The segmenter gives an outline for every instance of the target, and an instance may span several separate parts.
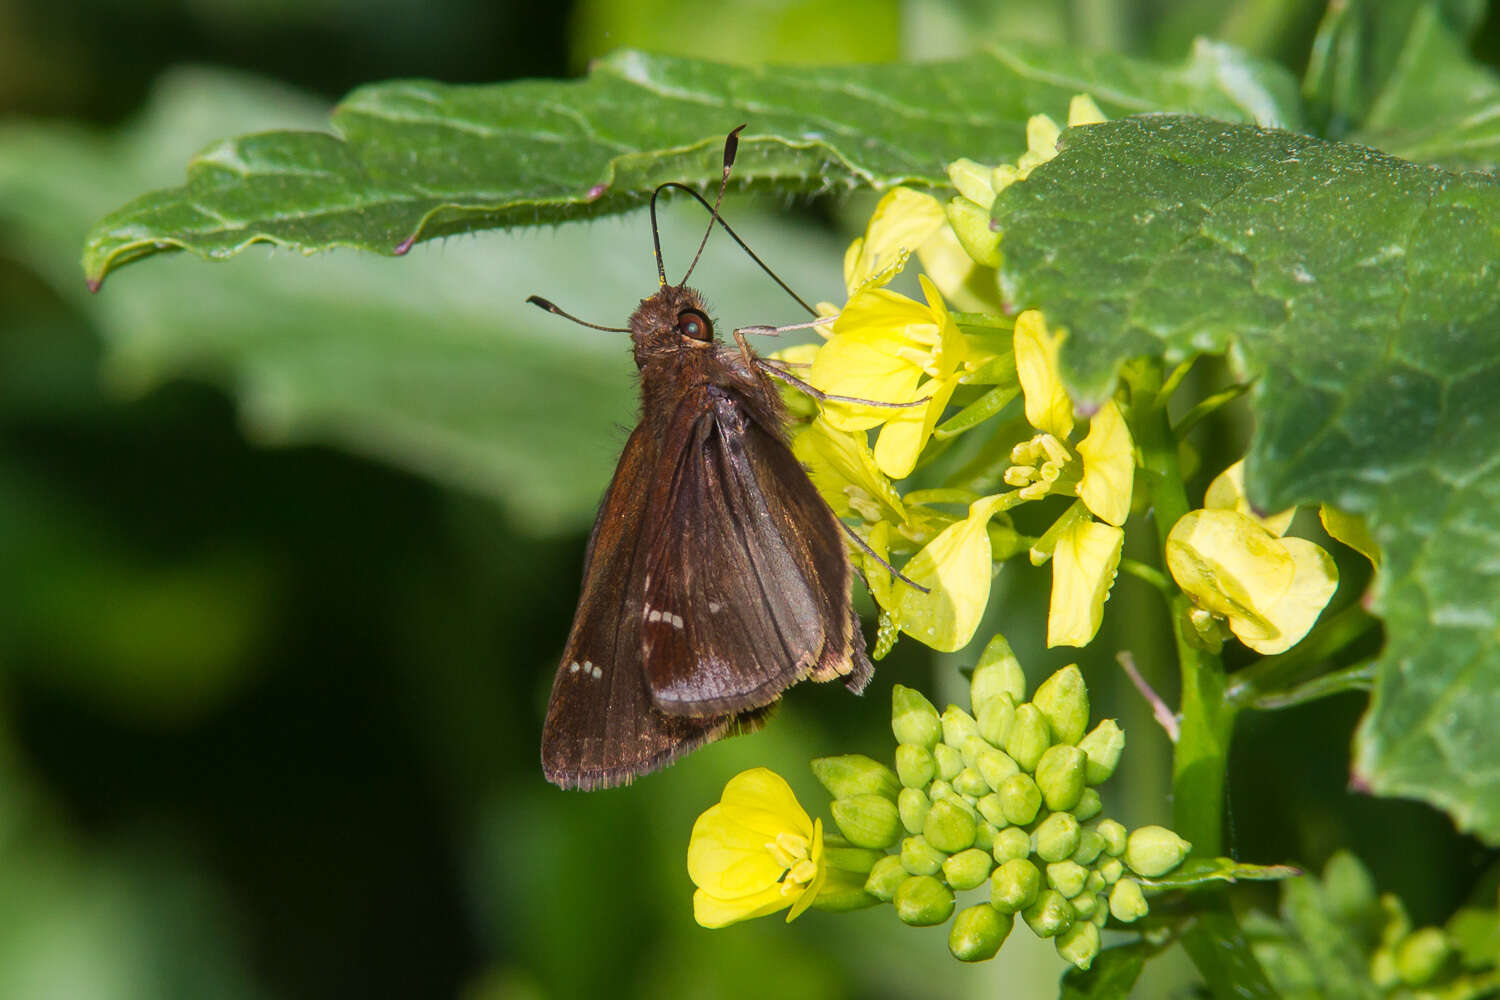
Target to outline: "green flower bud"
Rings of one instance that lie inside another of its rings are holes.
[[[1108,907],[1103,901],[1101,896],[1100,901],[1093,913],[1087,919],[1095,926],[1103,930],[1110,917],[1110,912]]]
[[[943,734],[942,742],[952,747],[961,749],[969,737],[978,735],[977,724],[971,715],[955,705],[949,705],[942,714],[941,721]]]
[[[992,853],[998,863],[1002,864],[1012,860],[1023,860],[1029,857],[1031,850],[1030,835],[1020,827],[1010,826],[996,832],[992,849]]]
[[[852,754],[848,755],[817,758],[810,763],[815,776],[834,799],[846,799],[861,795],[878,795],[894,803],[901,785],[895,773],[883,764],[865,755]]]
[[[1125,745],[1125,734],[1112,718],[1102,721],[1077,744],[1088,758],[1086,781],[1090,785],[1099,785],[1111,777],[1115,770]]]
[[[1095,829],[1085,829],[1080,832],[1079,844],[1070,859],[1082,865],[1088,866],[1092,865],[1102,852],[1104,847],[1104,839]]]
[[[1032,836],[1032,847],[1044,862],[1060,862],[1070,857],[1077,849],[1081,840],[1081,831],[1077,821],[1070,813],[1059,812],[1048,815],[1037,827]]]
[[[1094,924],[1087,922],[1078,922],[1057,936],[1055,946],[1059,955],[1081,970],[1087,970],[1100,949],[1100,932]]]
[[[1114,918],[1123,923],[1130,923],[1149,913],[1149,907],[1139,884],[1132,879],[1122,879],[1114,884],[1109,897],[1109,911]]]
[[[1025,674],[1004,636],[997,633],[989,642],[981,655],[971,678],[971,704],[976,714],[983,710],[985,703],[1000,693],[1008,695],[1013,705],[1023,702],[1026,688]]]
[[[1102,802],[1097,791],[1092,788],[1085,788],[1076,805],[1070,810],[1080,822],[1084,822],[1098,815],[1102,810]]]
[[[1149,878],[1164,875],[1176,867],[1188,854],[1192,845],[1165,827],[1151,825],[1134,830],[1129,836],[1124,857],[1125,864],[1137,874]]]
[[[973,814],[951,799],[944,799],[933,803],[923,827],[923,834],[928,844],[940,851],[950,854],[967,849],[973,845],[975,835],[976,821]]]
[[[1085,787],[1086,757],[1083,752],[1075,746],[1059,744],[1048,748],[1037,765],[1035,779],[1048,809],[1058,812],[1072,809],[1080,800]]]
[[[955,890],[964,891],[978,887],[988,879],[995,864],[989,852],[976,848],[971,848],[953,855],[945,860],[942,867],[944,880]]]
[[[825,841],[824,857],[828,868],[832,871],[840,871],[860,876],[861,883],[878,861],[887,856],[883,850],[849,846],[841,846]]]
[[[976,768],[966,767],[952,780],[953,788],[962,795],[972,796],[977,798],[987,795],[991,792],[991,787],[980,772]]]
[[[1004,828],[1009,823],[1005,816],[1000,796],[995,793],[980,797],[976,805],[976,809],[983,818],[997,828]]]
[[[907,788],[924,788],[935,778],[936,766],[932,753],[926,747],[914,744],[898,744],[895,755],[896,771],[901,785]]]
[[[1111,857],[1117,858],[1124,853],[1127,843],[1127,832],[1125,827],[1120,823],[1112,819],[1100,820],[1095,829],[1097,833],[1104,839],[1104,851]]]
[[[1420,986],[1429,983],[1439,972],[1451,954],[1451,948],[1442,930],[1436,927],[1425,927],[1406,937],[1396,949],[1395,964],[1397,972],[1402,982],[1409,986]]]
[[[942,780],[951,782],[964,767],[962,755],[958,749],[941,742],[933,750],[938,775]]]
[[[940,870],[946,855],[929,844],[921,834],[903,839],[899,856],[904,869],[913,876],[933,876]]]
[[[888,855],[875,863],[865,883],[865,890],[883,902],[891,902],[898,888],[910,875],[906,870],[899,855]]]
[[[992,167],[978,163],[965,157],[948,164],[947,173],[955,189],[967,200],[986,210],[986,217],[997,193],[991,183]]]
[[[1034,781],[1026,774],[1017,774],[1005,780],[996,792],[999,797],[1004,817],[1009,823],[1021,826],[1029,824],[1034,820],[1042,805],[1042,796]]]
[[[945,922],[954,910],[955,898],[952,890],[931,876],[915,876],[904,881],[896,891],[893,901],[898,918],[904,923],[914,926],[933,926]]]
[[[1032,701],[1045,717],[1057,742],[1076,745],[1086,732],[1089,715],[1089,704],[1086,686],[1081,673],[1076,665],[1067,665],[1044,681],[1034,694]]]
[[[977,769],[979,760],[984,753],[992,751],[993,747],[980,735],[976,733],[967,737],[960,748],[965,767]]]
[[[999,250],[1000,234],[991,229],[989,211],[967,198],[953,198],[944,207],[947,218],[965,253],[977,263],[983,266],[998,268],[1004,260]]]
[[[1092,920],[1096,912],[1106,908],[1104,902],[1097,892],[1086,890],[1068,899],[1074,908],[1078,919],[1083,920]]]
[[[948,781],[940,778],[934,780],[928,787],[927,795],[933,802],[943,799],[956,797],[957,793],[953,789]]]
[[[896,684],[892,692],[892,729],[898,743],[919,745],[932,749],[939,741],[943,729],[936,709],[919,691]]]
[[[1042,886],[1042,876],[1034,864],[1024,859],[1012,859],[999,865],[992,874],[990,880],[991,904],[1002,913],[1014,913],[1024,909],[1036,901]]]
[[[864,890],[862,880],[847,873],[831,872],[820,887],[811,905],[824,912],[848,912],[876,905],[881,902]]]
[[[990,748],[979,754],[977,765],[980,773],[990,789],[996,789],[1008,778],[1021,772],[1019,766],[1009,755],[998,749]]]
[[[1031,703],[1018,706],[1004,749],[1024,771],[1034,772],[1042,756],[1051,744],[1049,724],[1039,708]]]
[[[831,804],[832,816],[840,831],[849,842],[858,847],[884,849],[894,844],[901,835],[902,824],[897,805],[889,799],[877,794],[864,794],[835,800]]]
[[[1004,746],[1008,738],[1015,714],[1015,704],[1007,693],[999,692],[986,701],[978,708],[976,720],[979,735],[994,747]]]
[[[1065,897],[1071,899],[1083,893],[1089,873],[1088,869],[1070,860],[1047,864],[1046,879],[1048,885],[1058,891]]]
[[[904,788],[898,796],[898,810],[902,824],[909,833],[919,833],[924,826],[931,803],[926,793],[916,788]]]
[[[1372,983],[1382,991],[1390,990],[1396,986],[1400,979],[1396,965],[1394,949],[1387,947],[1380,947],[1372,955],[1369,962],[1369,976]]]
[[[1124,864],[1117,858],[1110,858],[1097,865],[1096,871],[1101,877],[1104,883],[1111,886],[1118,882],[1124,876]]]
[[[996,829],[992,823],[982,818],[976,821],[976,827],[974,847],[982,850],[988,853],[992,850]]]
[[[1008,935],[1013,925],[1014,916],[1001,914],[988,904],[980,904],[966,908],[958,913],[949,936],[949,951],[961,961],[970,962],[986,961],[994,957]]]
[[[1102,893],[1109,885],[1097,869],[1090,871],[1085,884],[1085,893]]]
[[[1043,938],[1054,937],[1064,932],[1073,925],[1076,915],[1072,906],[1060,893],[1053,889],[1048,889],[1043,891],[1033,903],[1022,911],[1023,917],[1036,936]]]

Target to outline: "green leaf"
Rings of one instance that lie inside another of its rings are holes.
[[[1464,94],[1462,85],[1489,74],[1474,63],[1464,44],[1483,22],[1488,4],[1483,0],[1351,0],[1328,5],[1314,41],[1303,85],[1311,116],[1320,134],[1338,139],[1370,125],[1369,116],[1387,114],[1392,100],[1421,108],[1420,114],[1410,119],[1410,127],[1445,130],[1455,128],[1464,113],[1458,106],[1466,103],[1470,111],[1482,110],[1483,93]],[[1433,60],[1437,47],[1445,50],[1446,60]],[[1370,143],[1395,153],[1396,148]]]
[[[1227,909],[1227,900],[1218,900],[1217,909],[1200,912],[1182,936],[1181,943],[1205,981],[1212,995],[1218,1000],[1274,1000],[1279,996],[1273,989],[1252,950],[1251,944],[1231,913]]]
[[[1500,76],[1471,57],[1462,30],[1453,26],[1434,2],[1418,4],[1380,4],[1380,18],[1390,18],[1400,9],[1400,24],[1382,23],[1371,39],[1399,41],[1400,49],[1383,54],[1378,70],[1367,67],[1367,72],[1380,74],[1367,84],[1368,94],[1357,106],[1336,112],[1348,118],[1345,128],[1332,127],[1334,136],[1347,132],[1349,138],[1408,159],[1437,163],[1451,169],[1494,170],[1500,163],[1500,119],[1492,111],[1500,101]],[[1348,18],[1355,4],[1343,8],[1343,16]]]
[[[1143,886],[1156,890],[1191,889],[1219,882],[1256,881],[1276,881],[1296,877],[1303,874],[1300,869],[1285,865],[1261,865],[1241,863],[1227,857],[1213,858],[1191,858],[1185,861],[1173,872],[1163,877],[1139,880]]]
[[[1070,967],[1062,978],[1059,1000],[1125,1000],[1143,971],[1146,960],[1155,954],[1156,949],[1142,940],[1105,949],[1098,954],[1087,971]]]
[[[1491,418],[1500,387],[1494,340],[1500,328],[1500,181],[1480,174],[1456,175],[1354,147],[1273,131],[1168,116],[1115,122],[1067,132],[1061,155],[1000,195],[994,209],[1004,226],[1005,279],[1017,304],[1043,307],[1051,321],[1069,330],[1061,361],[1076,398],[1098,401],[1110,391],[1119,364],[1133,356],[1160,356],[1173,364],[1195,353],[1226,351],[1258,382],[1250,397],[1258,428],[1249,455],[1249,483],[1255,502],[1267,511],[1322,501],[1366,518],[1387,559],[1378,573],[1372,603],[1389,630],[1372,701],[1356,740],[1356,780],[1377,793],[1421,798],[1450,812],[1461,827],[1500,843],[1500,797],[1493,795],[1493,776],[1500,750],[1500,626],[1500,562],[1475,556],[1500,546],[1500,424]]]
[[[230,256],[258,241],[311,252],[340,246],[398,255],[417,241],[489,228],[602,216],[639,205],[665,180],[710,185],[720,178],[723,138],[733,126],[747,122],[734,175],[738,185],[784,192],[946,183],[945,164],[963,155],[999,163],[1024,151],[1024,122],[1036,112],[1062,117],[1072,94],[1090,90],[1109,114],[1176,109],[1296,127],[1299,105],[1294,85],[1283,71],[1221,46],[1201,45],[1188,63],[1172,68],[1113,56],[1018,44],[947,63],[811,68],[745,68],[624,51],[600,62],[588,78],[574,82],[525,81],[487,86],[450,86],[422,80],[379,84],[356,90],[336,109],[330,131],[266,131],[212,144],[191,161],[186,186],[147,193],[102,219],[87,237],[83,269],[96,287],[113,267],[163,250],[183,248],[211,260]]]
[[[101,333],[106,345],[105,377],[117,392],[141,394],[170,379],[193,376],[235,394],[248,433],[263,444],[330,443],[502,501],[527,530],[553,532],[586,527],[612,469],[636,406],[628,338],[578,328],[524,304],[526,294],[538,292],[591,319],[617,325],[657,280],[645,219],[427,247],[398,260],[344,253],[307,260],[290,254],[251,254],[214,268],[187,257],[164,261],[92,297],[77,278],[77,246],[92,219],[128,193],[159,181],[218,128],[262,128],[270,117],[299,123],[322,114],[317,101],[228,74],[191,71],[166,77],[138,121],[115,136],[18,123],[0,129],[0,217],[6,220],[3,252],[41,276]],[[744,321],[800,316],[730,241],[714,240],[697,274],[721,315]],[[839,245],[824,234],[763,220],[747,217],[743,235],[810,293],[841,288]],[[664,247],[680,268],[703,232],[703,214],[672,212],[663,215]]]

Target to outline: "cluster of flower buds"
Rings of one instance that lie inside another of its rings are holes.
[[[1005,640],[998,636],[988,646],[971,678],[971,713],[952,705],[942,714],[919,692],[899,686],[894,688],[892,728],[898,742],[895,771],[864,757],[825,758],[813,768],[834,798],[831,815],[846,839],[857,847],[891,851],[873,864],[864,889],[879,900],[893,903],[900,920],[917,927],[943,924],[955,912],[956,893],[988,887],[988,900],[960,910],[949,935],[949,950],[962,961],[992,959],[1010,932],[1017,913],[1037,936],[1053,939],[1060,955],[1086,970],[1100,948],[1100,930],[1110,917],[1128,924],[1147,914],[1148,905],[1137,877],[1159,877],[1177,867],[1191,846],[1165,827],[1149,826],[1128,833],[1120,823],[1100,816],[1102,806],[1096,787],[1112,775],[1123,750],[1125,733],[1110,719],[1090,728],[1087,688],[1076,665],[1057,671],[1025,702],[1025,675]]]

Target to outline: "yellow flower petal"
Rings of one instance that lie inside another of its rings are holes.
[[[1027,421],[1036,429],[1050,433],[1065,441],[1073,428],[1073,405],[1060,381],[1057,362],[1057,340],[1050,335],[1040,312],[1028,309],[1017,317],[1013,334],[1017,374],[1024,393]]]
[[[1244,461],[1240,460],[1224,470],[1211,482],[1206,492],[1204,505],[1206,509],[1234,510],[1256,521],[1274,535],[1281,536],[1288,530],[1296,512],[1295,508],[1264,516],[1259,515],[1249,502],[1244,485]]]
[[[884,402],[906,402],[918,398],[912,394],[925,373],[913,357],[915,345],[931,341],[938,332],[930,309],[909,298],[884,289],[871,289],[852,297],[834,324],[834,336],[820,349],[806,380],[820,390],[832,394]],[[825,408],[826,418],[841,431],[858,431],[877,426],[897,411],[830,401]]]
[[[1078,94],[1070,99],[1067,121],[1069,127],[1101,123],[1108,120],[1089,94]]]
[[[773,883],[755,895],[736,899],[721,899],[713,896],[701,889],[695,891],[693,899],[694,919],[702,927],[713,929],[721,928],[741,921],[774,913],[787,906],[788,902],[780,890],[780,886]]]
[[[1290,587],[1296,571],[1295,561],[1278,539],[1253,519],[1232,510],[1193,510],[1178,521],[1169,534],[1165,548],[1168,569],[1178,584],[1199,606],[1232,621],[1239,619],[1237,634],[1273,639],[1280,631],[1264,617],[1265,610],[1273,606]]]
[[[1059,535],[1052,553],[1053,578],[1048,620],[1047,646],[1085,646],[1093,639],[1102,621],[1103,609],[1116,574],[1123,546],[1122,528],[1079,517]]]
[[[926,404],[895,411],[879,432],[873,454],[879,470],[894,479],[901,479],[911,474],[922,451],[934,430],[958,384],[959,380],[955,377],[941,380],[931,379],[915,388],[913,398],[930,397]]]
[[[1308,540],[1293,537],[1281,539],[1280,543],[1294,562],[1295,569],[1292,583],[1273,604],[1263,610],[1263,618],[1275,628],[1277,635],[1264,639],[1255,628],[1242,628],[1240,621],[1232,617],[1228,620],[1230,628],[1243,643],[1258,652],[1268,655],[1284,652],[1303,638],[1316,621],[1337,588],[1338,578],[1337,568],[1331,556],[1319,546]]]
[[[1329,535],[1336,540],[1354,549],[1366,557],[1377,569],[1381,563],[1380,549],[1363,517],[1344,513],[1326,504],[1322,504],[1319,511],[1322,524]]]
[[[1093,514],[1102,520],[1116,526],[1123,525],[1130,509],[1135,464],[1133,440],[1117,404],[1111,399],[1091,419],[1089,432],[1077,447],[1083,466],[1083,472],[1077,487],[1077,494]]]
[[[797,435],[793,442],[793,452],[806,468],[812,482],[839,517],[857,515],[870,522],[889,520],[899,523],[906,521],[906,510],[899,494],[877,466],[864,432],[841,432],[821,416]]]
[[[919,248],[918,254],[923,270],[947,299],[962,311],[1000,313],[1001,307],[994,275],[980,267],[951,225],[945,224]],[[987,234],[993,237],[998,246],[998,234]],[[945,219],[951,218],[951,213],[945,209]],[[986,218],[984,229],[989,230]]]
[[[891,609],[900,629],[933,649],[954,652],[968,643],[977,629],[988,600],[993,567],[988,522],[1008,500],[1002,494],[981,499],[970,505],[968,517],[945,528],[902,568],[903,575],[930,590],[925,594],[898,581],[894,587],[896,606]]]
[[[865,289],[886,284],[902,269],[909,255],[919,250],[947,222],[940,203],[934,197],[898,186],[886,194],[877,205],[862,239],[857,241],[845,258],[845,282],[850,297]]]

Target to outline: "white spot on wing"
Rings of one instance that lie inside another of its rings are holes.
[[[602,671],[600,667],[594,666],[592,669],[592,676],[595,680],[602,678]]]
[[[580,664],[575,661],[569,664],[569,669],[570,673],[577,673],[580,669]]]

